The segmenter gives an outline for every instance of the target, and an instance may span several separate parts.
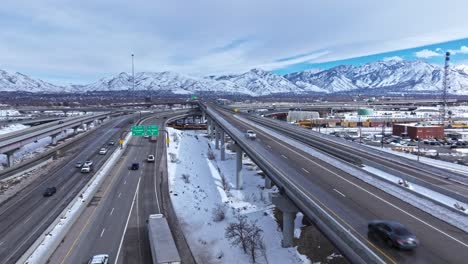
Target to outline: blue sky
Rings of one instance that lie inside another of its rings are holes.
[[[0,69],[10,72],[19,72],[57,84],[84,84],[93,82],[100,78],[131,71],[131,53],[135,54],[135,71],[174,71],[189,75],[200,76],[240,73],[256,67],[279,73],[285,73],[310,68],[326,68],[345,63],[355,65],[396,56],[406,59],[421,58],[433,63],[444,62],[440,52],[449,48],[460,52],[453,55],[454,64],[468,60],[463,46],[467,46],[468,30],[468,1],[460,0],[355,0],[351,1],[333,0],[242,0],[230,1],[208,0],[189,1],[183,0],[79,0],[2,0],[0,7]]]
[[[468,38],[463,39],[428,45],[413,48],[387,52],[352,58],[342,60],[338,60],[316,63],[305,62],[289,65],[283,68],[273,70],[273,72],[281,75],[294,72],[317,68],[320,69],[327,69],[341,65],[352,65],[356,66],[365,64],[370,62],[394,59],[399,60],[420,60],[439,65],[443,65],[445,62],[445,52],[450,52],[450,63],[453,65],[464,64],[468,64]],[[278,61],[287,61],[289,58]]]

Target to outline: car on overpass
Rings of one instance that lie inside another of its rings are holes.
[[[44,197],[49,197],[56,193],[56,187],[49,187],[48,189],[47,187],[43,194]]]
[[[82,165],[85,166],[92,166],[93,165],[93,161],[92,160],[89,160],[85,161],[86,162]]]
[[[95,255],[92,257],[90,259],[88,263],[89,264],[108,264],[109,262],[109,255],[105,254],[98,254],[100,255]]]
[[[148,155],[147,160],[147,162],[155,162],[155,156],[153,155]]]
[[[246,137],[248,137],[250,139],[256,139],[256,133],[252,130],[247,130],[246,133]]]
[[[395,221],[377,220],[373,220],[368,223],[368,230],[370,235],[375,235],[384,241],[387,245],[391,247],[395,247],[401,249],[412,249],[416,248],[419,244],[419,242],[415,235],[408,230],[405,226],[400,223]]]
[[[75,165],[76,168],[81,168],[83,166],[83,162],[76,162]]]
[[[112,145],[111,146],[115,145],[115,141],[114,140],[110,140],[108,143],[108,145]]]

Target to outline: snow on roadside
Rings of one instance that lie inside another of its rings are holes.
[[[11,124],[2,128],[0,128],[0,135],[9,133],[24,129],[29,127],[22,124],[16,123],[18,124]]]
[[[208,156],[209,142],[202,133],[194,131],[179,131],[168,127],[171,143],[168,149],[168,167],[171,198],[185,234],[194,255],[199,263],[250,263],[250,257],[243,253],[240,247],[231,245],[224,235],[226,226],[230,223],[235,221],[235,216],[239,214],[247,216],[250,221],[255,221],[263,231],[263,236],[267,249],[268,263],[309,263],[306,257],[299,254],[295,248],[281,248],[282,234],[273,215],[273,206],[269,200],[268,190],[263,189],[264,179],[258,175],[256,166],[247,159],[243,160],[244,190],[235,190],[235,156],[232,152],[226,151],[226,161],[219,161],[220,152],[211,146],[216,156],[216,160],[210,160]],[[219,204],[226,209],[226,219],[218,222],[213,221],[213,211]],[[223,187],[222,179],[223,175],[230,188],[227,192]],[[265,259],[261,257],[259,263],[266,263]],[[296,230],[296,236],[300,234]]]

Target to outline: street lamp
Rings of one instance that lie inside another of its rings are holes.
[[[420,141],[419,137],[417,137],[418,145],[417,162],[418,161],[420,160]]]
[[[134,69],[134,54],[131,54],[132,60],[132,79],[133,95],[133,103],[132,107],[134,108],[135,104],[135,86]],[[133,124],[135,124],[135,113],[133,113]]]

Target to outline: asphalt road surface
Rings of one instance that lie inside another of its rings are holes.
[[[301,191],[321,206],[380,256],[388,263],[465,263],[468,258],[468,234],[463,231],[436,218],[383,191],[355,178],[344,171],[321,161],[307,153],[256,129],[257,139],[250,143],[258,152],[269,160],[271,164],[287,175],[288,179],[301,189]],[[415,251],[403,251],[387,247],[384,242],[367,235],[367,222],[374,219],[389,219],[401,222],[414,232],[422,243]],[[231,113],[225,113],[224,117],[232,124],[241,130],[254,129],[234,118]]]
[[[54,167],[50,172],[38,178],[14,196],[0,205],[0,263],[14,263],[32,244],[56,218],[89,180],[93,174],[82,174],[79,169],[74,166],[76,162],[90,159],[94,161],[94,170],[97,171],[107,158],[107,155],[98,155],[98,151],[101,146],[106,144],[111,139],[117,142],[120,134],[123,129],[128,126],[129,116],[114,118],[98,128],[77,144],[75,150],[65,155],[64,163]],[[43,193],[46,188],[53,186],[57,188],[57,193],[50,197],[43,197]]]

